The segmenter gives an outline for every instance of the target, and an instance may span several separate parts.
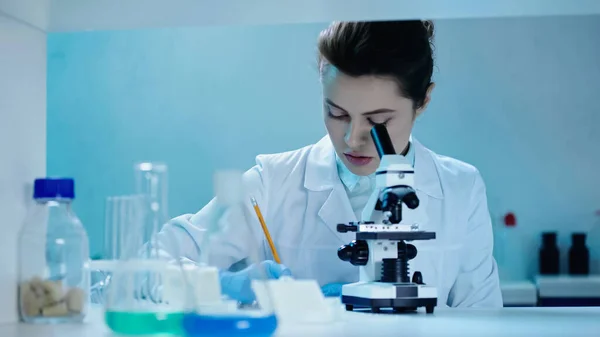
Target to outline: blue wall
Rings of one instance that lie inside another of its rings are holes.
[[[104,200],[107,196],[132,192],[132,164],[139,160],[164,160],[170,167],[170,215],[195,212],[212,197],[211,173],[220,168],[250,168],[255,155],[298,148],[316,141],[325,133],[321,118],[320,91],[315,61],[315,40],[325,24],[307,25],[223,27],[123,32],[93,32],[49,35],[48,48],[48,174],[74,176],[78,181],[76,210],[91,234],[93,253],[102,251]],[[430,108],[418,122],[415,134],[425,144],[436,151],[477,165],[486,180],[493,215],[509,210],[517,212],[519,237],[528,253],[537,249],[539,231],[560,229],[565,252],[570,231],[584,229],[594,221],[593,213],[600,205],[599,145],[600,103],[597,98],[600,86],[600,18],[596,17],[437,21],[437,51],[436,88]],[[533,257],[516,262],[521,274],[536,269]]]

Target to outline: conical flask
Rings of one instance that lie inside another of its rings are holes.
[[[119,244],[118,255],[106,293],[105,306],[105,323],[115,333],[129,335],[180,335],[183,315],[186,311],[185,290],[182,266],[170,259],[162,258],[158,252],[158,246],[152,242],[168,218],[166,209],[167,199],[167,168],[165,164],[142,163],[135,166],[136,194],[119,200],[112,208],[118,209],[117,218],[119,222]]]
[[[273,261],[265,261],[262,244],[264,238],[258,216],[251,202],[252,196],[246,192],[242,171],[218,171],[214,177],[215,197],[211,203],[214,208],[204,227],[204,235],[200,243],[201,257],[195,268],[184,268],[188,298],[194,302],[187,305],[193,309],[186,314],[183,320],[183,329],[187,336],[244,336],[251,335],[270,336],[276,331],[277,321],[270,297],[270,293],[260,290],[265,288],[254,286],[273,278],[270,274],[273,268],[277,267]],[[233,235],[245,238],[248,257],[236,264],[236,269],[223,270],[217,261],[222,260],[218,255],[222,244],[227,244]]]

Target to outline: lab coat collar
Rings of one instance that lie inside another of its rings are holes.
[[[341,182],[336,165],[335,151],[329,137],[325,136],[313,146],[309,154],[306,166],[304,186],[306,189],[314,191],[323,191],[332,189]],[[415,157],[415,186],[416,190],[421,191],[431,197],[439,199],[443,199],[443,192],[436,165],[434,161],[432,152],[413,137],[411,145],[414,145]]]

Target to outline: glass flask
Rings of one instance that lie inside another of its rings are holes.
[[[253,210],[250,196],[245,191],[241,171],[222,171],[216,173],[214,181],[215,199],[208,205],[210,218],[204,219],[202,238],[200,242],[200,261],[192,265],[188,264],[183,268],[188,296],[193,302],[187,304],[192,310],[188,311],[183,320],[183,330],[187,336],[270,336],[276,331],[278,323],[267,286],[267,280],[272,278],[264,261],[265,257],[262,252],[262,241],[264,237],[258,217]],[[216,263],[223,241],[219,237],[228,237],[233,235],[247,237],[249,245],[249,255],[237,270],[220,270]]]
[[[161,227],[169,219],[166,211],[167,197],[167,168],[165,164],[142,163],[135,166],[134,175],[136,182],[135,195],[114,200],[107,205],[107,217],[111,223],[111,253],[116,260],[112,269],[105,296],[105,322],[113,332],[126,335],[181,335],[181,321],[186,308],[184,280],[180,264],[158,255],[158,246],[153,242]]]
[[[71,205],[74,198],[74,180],[69,178],[54,179],[50,178],[35,179],[34,186],[34,203],[29,211],[19,236],[18,250],[19,268],[19,311],[21,320],[30,323],[62,323],[81,322],[85,318],[89,304],[89,290],[90,286],[89,275],[89,243],[87,234],[79,219],[73,211]]]

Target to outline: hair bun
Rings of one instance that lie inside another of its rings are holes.
[[[394,20],[390,21],[362,21],[334,22],[318,35],[319,67],[321,77],[330,66],[335,67],[339,72],[351,77],[370,76],[393,78],[397,83],[400,95],[411,100],[414,108],[423,107],[430,87],[434,64],[433,55],[434,44],[432,38],[434,30],[433,22],[421,20]]]
[[[432,20],[426,20],[422,21],[424,28],[425,28],[429,39],[433,39],[434,35],[435,28],[434,24]]]

